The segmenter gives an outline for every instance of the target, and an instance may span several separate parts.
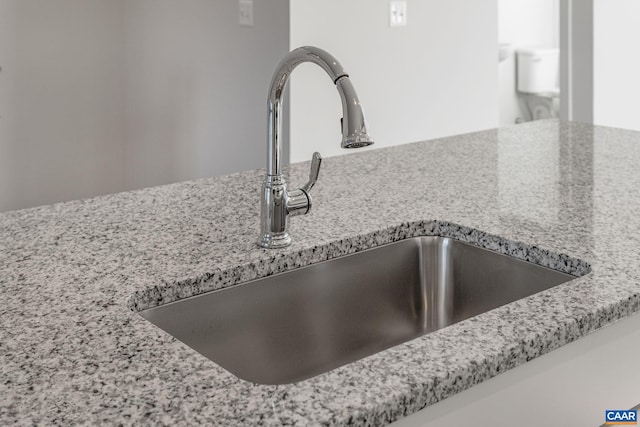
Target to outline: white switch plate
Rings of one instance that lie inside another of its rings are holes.
[[[239,8],[239,22],[240,26],[250,27],[254,27],[253,6],[253,0],[239,0],[238,6]]]
[[[406,26],[407,24],[407,1],[390,1],[389,18],[389,24],[391,27]]]

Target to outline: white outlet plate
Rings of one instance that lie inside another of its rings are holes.
[[[239,0],[238,6],[239,14],[239,25],[246,27],[254,27],[253,4],[253,0]]]
[[[391,1],[389,11],[389,23],[390,27],[407,26],[407,1]]]

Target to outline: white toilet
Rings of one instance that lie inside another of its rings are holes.
[[[559,108],[559,49],[517,49],[517,90],[523,118],[526,121],[557,117]]]

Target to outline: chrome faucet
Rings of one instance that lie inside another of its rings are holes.
[[[340,63],[331,55],[322,49],[308,46],[298,48],[287,54],[277,67],[271,82],[268,99],[268,129],[267,170],[262,190],[261,203],[261,232],[257,244],[265,248],[281,248],[290,245],[291,239],[287,231],[288,217],[307,214],[311,207],[310,191],[317,180],[322,158],[318,152],[313,153],[309,181],[300,189],[289,191],[280,167],[281,156],[282,102],[283,91],[294,68],[305,62],[312,62],[319,66],[329,74],[341,97],[343,112],[341,123],[343,136],[341,148],[357,148],[374,144],[367,133],[364,115],[358,98],[347,73],[343,69]]]

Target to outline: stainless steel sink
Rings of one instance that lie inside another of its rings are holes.
[[[242,379],[263,384],[282,384],[301,381],[497,307],[571,280],[573,276],[447,238],[428,236],[409,239],[220,290],[140,312],[143,317]]]

